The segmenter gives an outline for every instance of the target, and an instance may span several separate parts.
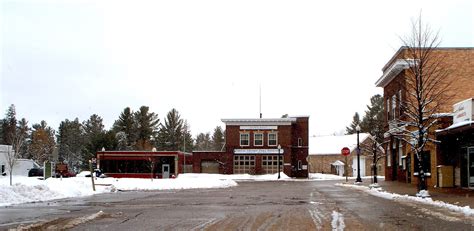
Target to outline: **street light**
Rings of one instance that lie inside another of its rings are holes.
[[[359,125],[356,126],[357,138],[357,174],[356,183],[362,183],[362,181],[360,175],[360,151],[359,138],[359,134],[361,129]]]
[[[280,179],[280,154],[281,146],[279,143],[278,148],[278,179]]]

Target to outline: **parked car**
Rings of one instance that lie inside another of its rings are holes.
[[[28,177],[32,177],[41,176],[41,178],[44,174],[44,172],[42,168],[33,168],[29,170],[28,173]]]

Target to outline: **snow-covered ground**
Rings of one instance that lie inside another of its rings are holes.
[[[424,198],[406,195],[402,195],[383,191],[381,188],[371,188],[364,186],[349,184],[335,184],[339,186],[347,187],[359,190],[364,191],[372,195],[383,198],[396,201],[407,201],[420,203],[424,204],[428,204],[434,206],[447,209],[455,212],[459,212],[464,214],[467,216],[474,216],[474,209],[471,209],[470,206],[465,206],[463,207],[443,202],[444,201],[434,201],[430,198]]]

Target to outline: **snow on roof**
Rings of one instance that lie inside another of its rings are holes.
[[[341,149],[345,147],[349,148],[351,152],[356,148],[357,144],[357,134],[351,134],[353,135],[331,136],[323,136],[309,137],[309,155],[325,155],[329,154],[340,155],[341,153]],[[359,133],[359,142],[361,143],[370,136],[368,133]]]
[[[450,126],[444,129],[442,129],[436,130],[437,133],[441,132],[446,131],[460,127],[469,125],[474,124],[474,121],[470,120],[466,121],[464,121],[453,124]]]
[[[336,160],[336,161],[331,164],[331,165],[336,166],[344,166],[345,164],[341,161],[340,160]]]

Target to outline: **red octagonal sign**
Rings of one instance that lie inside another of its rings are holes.
[[[351,155],[350,154],[350,149],[348,147],[344,147],[343,149],[342,147],[341,154],[345,156]]]

